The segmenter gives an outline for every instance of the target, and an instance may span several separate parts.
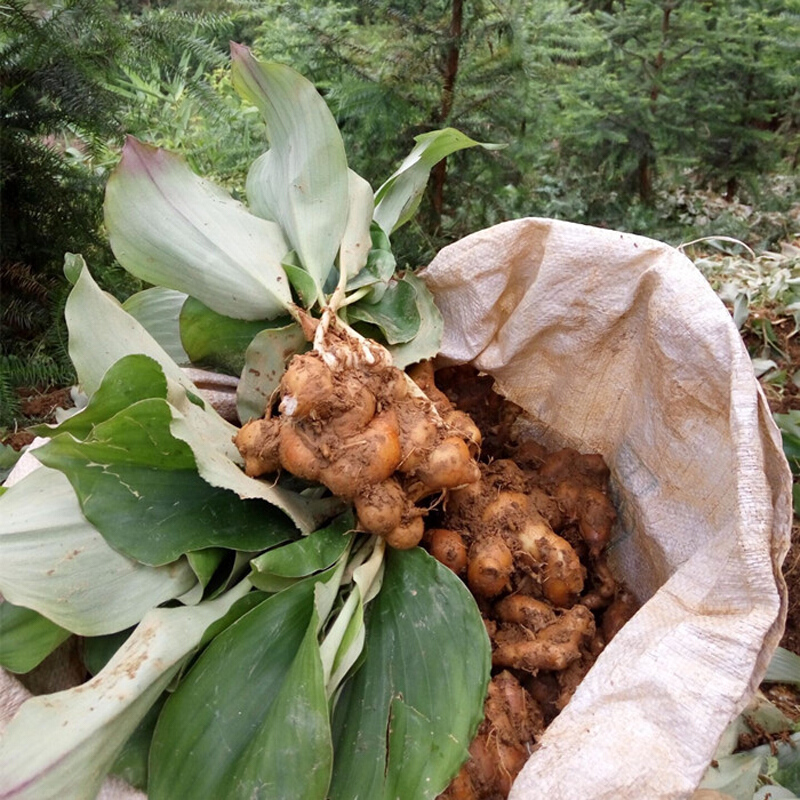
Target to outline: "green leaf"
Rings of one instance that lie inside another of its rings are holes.
[[[296,292],[301,303],[305,308],[310,309],[315,303],[317,299],[317,287],[312,276],[299,265],[284,261],[283,266],[289,280],[293,288]]]
[[[0,741],[0,783],[7,797],[17,800],[92,800],[97,796],[103,779],[128,739],[178,671],[185,659],[200,643],[207,628],[226,614],[233,604],[250,586],[245,582],[216,600],[196,606],[154,610],[148,613],[136,630],[101,672],[88,682],[73,689],[28,699],[7,726]]]
[[[218,314],[196,299],[190,297],[185,303],[180,316],[180,326],[182,342],[192,362],[215,368],[231,375],[240,375],[245,362],[245,351],[255,336],[264,329],[285,326],[290,319],[283,317],[271,321],[263,320],[242,320]]]
[[[372,290],[369,295],[370,302],[376,302],[380,300],[396,270],[396,260],[391,252],[380,250],[371,250],[368,256],[366,267],[348,284],[345,291],[349,292],[362,287],[371,286]]]
[[[346,288],[347,293],[365,286],[374,286],[378,284],[387,284],[394,275],[396,267],[396,261],[391,251],[391,247],[388,238],[377,223],[372,222],[370,226],[371,245],[365,266],[359,273],[349,279]],[[372,292],[372,299],[376,301],[380,299],[382,293]]]
[[[436,797],[448,784],[466,758],[468,747],[483,716],[483,703],[489,679],[491,646],[475,602],[459,579],[420,549],[388,552],[381,591],[367,609],[365,657],[358,671],[344,683],[334,711],[332,726],[335,752],[334,773],[330,793],[331,800],[350,798],[414,798],[420,800]]]
[[[800,656],[782,647],[778,647],[775,651],[768,667],[766,675],[764,677],[764,682],[792,683],[800,686]]]
[[[362,300],[347,307],[348,318],[352,321],[361,321],[378,327],[388,343],[393,345],[410,341],[419,331],[421,320],[417,306],[417,292],[411,284],[405,281],[392,281],[388,286],[384,294],[378,302],[369,302],[369,298]]]
[[[0,443],[0,483],[4,482],[19,459],[21,455],[21,451],[17,451],[9,445]]]
[[[255,216],[222,189],[194,174],[178,155],[144,144],[128,136],[120,163],[107,182],[105,204],[105,220],[113,253],[125,269],[145,281],[192,295],[219,313],[242,319],[272,318],[284,312],[291,300],[289,288],[280,263],[288,248],[278,225]]]
[[[420,326],[414,338],[405,343],[389,347],[394,365],[401,369],[423,360],[435,357],[438,353],[441,347],[443,328],[443,321],[441,313],[436,305],[432,294],[423,281],[410,271],[406,271],[401,281],[413,287],[416,293],[416,305],[420,320]]]
[[[231,44],[233,85],[243,98],[257,106],[266,122],[270,151],[257,162],[256,172],[248,178],[247,193],[250,204],[266,217],[277,221],[308,272],[313,277],[319,297],[332,268],[347,226],[349,190],[348,168],[342,138],[332,114],[312,83],[292,69],[284,65],[258,62],[244,46]]]
[[[253,572],[250,579],[254,586],[265,591],[277,591],[285,585],[281,581],[303,578],[331,567],[346,552],[352,541],[354,524],[352,513],[348,512],[336,519],[330,526],[310,534],[296,541],[268,551],[250,561]]]
[[[196,393],[196,389],[178,366],[138,321],[122,309],[118,302],[99,288],[83,263],[83,268],[68,298],[65,309],[65,315],[69,332],[69,355],[76,369],[81,386],[87,395],[92,395],[100,384],[107,370],[120,359],[131,354],[147,354],[160,365],[166,377],[188,391]]]
[[[76,283],[85,264],[83,257],[79,254],[70,253],[66,253],[64,260],[64,274],[70,284],[73,285]]]
[[[187,554],[187,559],[198,579],[199,584],[204,588],[210,583],[218,568],[223,564],[229,551],[224,548],[209,548],[207,549],[194,551]]]
[[[7,601],[0,601],[0,665],[11,672],[26,673],[36,666],[70,636],[70,632],[52,622],[37,612],[27,608],[14,605]]]
[[[75,493],[67,478],[59,472],[41,466],[12,487],[0,498],[0,592],[10,602],[33,609],[65,629],[87,636],[101,635],[125,629],[135,624],[153,607],[184,594],[197,582],[194,574],[185,559],[158,569],[146,566],[124,556],[112,548],[83,515]]]
[[[502,145],[488,144],[475,141],[452,127],[419,135],[415,139],[416,145],[397,170],[377,191],[375,195],[376,205],[373,218],[388,235],[392,233],[412,218],[420,203],[431,169],[442,159],[456,151],[475,146],[479,146],[489,150],[500,149]]]
[[[263,417],[270,399],[277,388],[288,364],[293,355],[306,349],[308,344],[301,328],[296,322],[281,328],[270,328],[259,333],[248,346],[245,356],[245,361],[237,391],[237,410],[239,418],[244,422],[250,419]]]
[[[158,363],[148,356],[142,355],[130,355],[122,358],[110,367],[103,377],[100,385],[82,410],[56,425],[39,425],[34,429],[39,435],[50,436],[61,433],[69,433],[80,440],[86,438],[97,424],[104,422],[129,406],[141,400],[153,398],[165,398],[167,394],[167,382]]]
[[[173,412],[166,400],[150,399],[136,403],[95,427],[90,438],[82,443],[63,433],[37,450],[37,456],[46,466],[63,471],[74,487],[85,516],[117,550],[143,563],[155,566],[170,563],[186,552],[215,546],[241,550],[258,551],[295,537],[295,528],[283,513],[273,506],[258,500],[244,500],[231,491],[212,486],[199,475],[192,449],[170,433]]]
[[[189,296],[182,292],[157,286],[134,294],[123,303],[122,307],[144,327],[176,364],[183,365],[190,363],[190,359],[182,345],[179,321],[182,307]]]
[[[316,634],[318,621],[314,607],[314,580],[307,580],[264,601],[215,638],[167,702],[156,729],[151,752],[149,800],[171,800],[176,797],[216,800],[239,798],[276,798],[307,800],[326,797],[332,759],[328,715]]]
[[[371,185],[353,171],[349,169],[349,204],[346,227],[343,233],[339,256],[339,267],[350,278],[358,274],[366,264],[371,245],[370,229],[374,210],[374,199]]]

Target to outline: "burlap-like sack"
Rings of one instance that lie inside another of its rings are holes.
[[[725,726],[740,711],[760,681],[783,630],[787,596],[779,569],[788,547],[791,522],[791,479],[777,432],[739,336],[725,308],[692,264],[673,248],[645,238],[549,220],[524,219],[479,232],[443,250],[423,274],[445,318],[443,361],[472,363],[496,379],[499,390],[530,413],[532,434],[551,447],[570,446],[603,454],[609,462],[620,520],[611,552],[612,566],[645,605],[599,658],[570,703],[550,727],[513,788],[511,800],[667,800],[690,797],[706,769]],[[106,800],[126,800],[143,795],[108,781],[101,796]],[[24,695],[5,678],[0,695],[14,707]]]
[[[443,360],[470,363],[494,377],[499,390],[530,413],[532,431],[545,445],[603,453],[610,466],[620,520],[611,551],[612,566],[645,605],[599,658],[563,713],[552,723],[514,785],[510,800],[622,800],[663,800],[689,797],[704,773],[724,729],[760,682],[785,624],[786,589],[779,569],[788,547],[791,523],[791,479],[779,436],[741,340],[728,312],[693,265],[675,249],[645,238],[545,219],[522,219],[476,233],[444,249],[422,274],[444,316]]]

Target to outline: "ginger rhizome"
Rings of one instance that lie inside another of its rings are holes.
[[[494,394],[488,381],[465,368],[443,371],[449,401],[468,411],[480,426],[484,448],[480,480],[449,491],[434,513],[423,543],[432,555],[464,579],[477,601],[492,645],[492,677],[485,705],[485,717],[469,750],[471,756],[441,798],[445,800],[502,800],[550,721],[562,710],[601,651],[637,609],[635,599],[614,577],[604,556],[617,514],[610,498],[609,471],[602,457],[566,448],[551,453],[533,440],[516,441],[513,432],[521,410]]]
[[[251,478],[283,471],[326,486],[331,492],[354,505],[360,529],[384,537],[389,545],[402,549],[416,546],[423,537],[425,508],[419,502],[432,495],[473,483],[481,478],[476,458],[480,445],[480,432],[467,416],[453,408],[445,396],[432,400],[407,374],[382,360],[371,364],[351,358],[342,363],[315,351],[294,357],[281,381],[278,412],[245,424],[234,440],[244,459],[246,472]],[[426,376],[426,368],[420,368],[419,375]]]
[[[469,749],[471,757],[442,796],[442,800],[503,800],[546,726],[566,704],[599,653],[637,609],[634,598],[614,578],[604,556],[616,515],[608,494],[608,470],[600,457],[565,449],[550,454],[532,441],[509,448],[515,458],[499,458],[480,465],[481,480],[449,492],[435,517],[436,527],[426,532],[424,543],[433,556],[465,580],[480,607],[491,643],[493,676],[485,705],[485,717]]]

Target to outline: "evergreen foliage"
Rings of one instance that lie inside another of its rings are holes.
[[[68,382],[74,377],[65,350],[57,345],[65,337],[60,302],[67,286],[61,272],[65,252],[83,252],[107,289],[126,296],[137,286],[116,266],[101,232],[103,188],[125,132],[148,125],[154,117],[162,120],[169,94],[161,88],[179,83],[181,96],[194,98],[193,115],[200,106],[209,118],[225,106],[206,78],[208,68],[227,63],[227,34],[234,32],[234,14],[202,15],[159,9],[124,18],[107,0],[69,0],[41,7],[17,0],[8,0],[0,11],[2,30],[0,34],[0,149],[2,156],[0,220],[0,295],[3,309],[0,318],[0,424],[9,424],[16,409],[13,388],[24,385],[46,386]],[[140,73],[151,81],[138,87],[151,101],[148,107],[130,86]]]

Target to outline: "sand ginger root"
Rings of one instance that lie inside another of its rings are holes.
[[[334,494],[354,504],[360,528],[385,538],[390,545],[402,549],[416,546],[424,534],[424,509],[416,504],[425,497],[477,481],[481,475],[475,458],[481,433],[436,390],[432,380],[418,387],[400,370],[384,362],[333,364],[316,351],[294,356],[281,381],[277,413],[270,407],[265,418],[246,422],[234,439],[249,477],[258,477],[284,470],[300,478],[323,484]],[[424,378],[429,371],[419,366],[417,373]]]

